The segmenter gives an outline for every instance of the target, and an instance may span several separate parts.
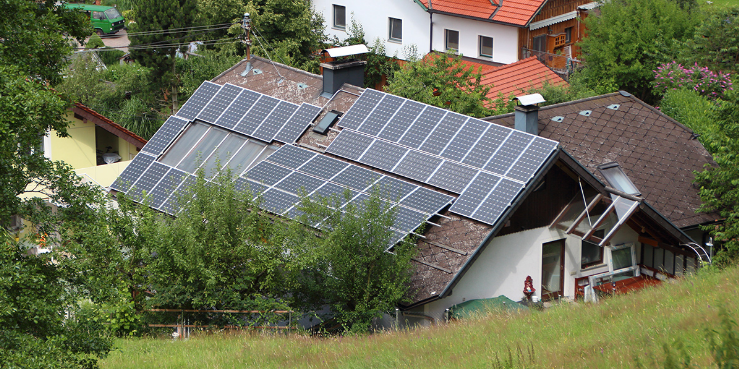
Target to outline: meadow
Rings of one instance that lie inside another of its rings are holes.
[[[699,274],[627,295],[605,299],[596,304],[574,303],[561,303],[544,310],[519,313],[492,312],[477,318],[409,330],[384,332],[363,336],[320,338],[297,334],[286,335],[262,332],[203,334],[179,341],[163,338],[140,338],[118,339],[114,353],[100,363],[102,368],[384,368],[411,367],[448,368],[492,367],[531,368],[604,368],[663,367],[666,357],[673,359],[689,356],[694,368],[715,367],[706,332],[720,327],[719,312],[723,307],[735,321],[739,313],[735,302],[739,296],[739,268],[735,267],[723,271],[703,270]]]

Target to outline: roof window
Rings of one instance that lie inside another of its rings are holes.
[[[640,195],[640,192],[633,183],[623,171],[618,163],[610,163],[604,164],[598,167],[599,170],[611,187],[628,194],[636,195]]]

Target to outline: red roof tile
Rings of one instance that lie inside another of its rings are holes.
[[[511,94],[516,95],[529,90],[542,87],[545,81],[557,86],[566,84],[568,83],[541,62],[535,57],[530,57],[505,66],[495,68],[483,69],[483,73],[482,84],[493,86],[487,96],[493,99],[498,98],[501,94],[507,99]]]
[[[75,113],[80,115],[84,118],[90,119],[95,124],[107,130],[117,136],[122,138],[135,146],[140,150],[148,141],[114,122],[108,118],[100,114],[94,110],[80,103],[75,103],[75,105],[72,109]]]
[[[439,12],[482,19],[491,19],[498,22],[507,23],[519,26],[524,26],[534,17],[540,7],[544,4],[546,0],[508,0],[502,1],[502,5],[498,6],[501,2],[500,0],[466,0],[431,0],[431,11]],[[428,1],[421,0],[425,7],[429,8]]]

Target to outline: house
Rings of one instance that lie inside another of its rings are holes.
[[[141,202],[146,192],[149,206],[168,214],[177,214],[177,194],[194,181],[195,170],[201,166],[209,177],[215,174],[217,160],[237,174],[236,188],[248,188],[262,195],[264,209],[280,216],[294,217],[301,189],[311,196],[352,192],[351,202],[362,203],[373,185],[389,188],[385,200],[398,211],[389,250],[409,234],[419,232],[410,303],[402,307],[406,325],[442,320],[446,309],[465,300],[503,295],[520,301],[526,276],[533,277],[538,298],[575,298],[578,294],[592,296],[616,292],[631,289],[694,270],[701,257],[690,238],[656,211],[643,197],[609,187],[585,168],[556,141],[531,133],[538,115],[537,96],[521,97],[513,129],[369,89],[362,90],[358,97],[351,91],[336,90],[323,105],[289,101],[255,91],[282,83],[288,94],[296,82],[276,72],[264,86],[254,85],[254,90],[227,83],[204,82],[184,106],[163,125],[111,187]],[[259,73],[253,73],[258,61],[245,61],[216,79],[234,78],[247,85],[275,65],[262,65]],[[335,88],[337,73],[329,78],[323,76],[323,93],[303,91],[301,95],[315,97]],[[330,107],[352,102],[344,112]],[[341,94],[355,97],[335,102]],[[307,75],[295,77],[309,85]],[[335,65],[327,73],[334,73],[342,67]]]
[[[525,95],[529,91],[542,88],[546,84],[554,86],[560,86],[568,84],[565,80],[535,57],[531,57],[506,65],[498,67],[480,67],[482,76],[481,83],[486,86],[492,87],[486,96],[494,100],[501,97],[506,101],[512,96]],[[478,68],[477,63],[465,61],[466,64]]]
[[[707,232],[701,231],[700,226],[714,223],[718,218],[718,214],[696,213],[701,204],[698,186],[693,183],[695,171],[702,171],[703,167],[714,163],[710,155],[697,139],[697,135],[692,130],[628,93],[622,91],[595,97],[548,106],[540,109],[537,126],[531,128],[533,133],[556,141],[594,175],[610,187],[641,196],[678,228],[682,229],[702,246],[711,243]],[[497,124],[513,127],[515,118],[513,113],[485,119]],[[632,183],[633,187],[629,188],[627,183]]]
[[[325,18],[327,33],[340,39],[346,38],[352,19],[362,24],[368,42],[378,38],[384,41],[388,56],[397,55],[404,59],[408,47],[414,45],[420,53],[451,50],[472,58],[506,64],[511,63],[535,54],[553,65],[567,69],[567,59],[578,55],[573,45],[583,37],[583,28],[579,20],[599,4],[588,0],[431,0],[363,2],[351,2],[336,0],[312,0],[313,8]]]
[[[69,126],[67,130],[69,137],[60,137],[52,132],[43,137],[43,149],[46,157],[51,160],[62,161],[70,165],[83,179],[90,180],[106,188],[112,183],[146,143],[144,139],[126,129],[84,105],[77,102],[70,110],[68,114]]]

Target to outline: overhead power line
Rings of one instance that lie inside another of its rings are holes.
[[[231,27],[234,23],[225,23],[221,24],[217,24],[204,26],[199,26],[179,28],[175,28],[164,30],[155,30],[135,32],[127,32],[128,36],[156,35],[159,35],[171,33],[208,31],[227,29]]]

